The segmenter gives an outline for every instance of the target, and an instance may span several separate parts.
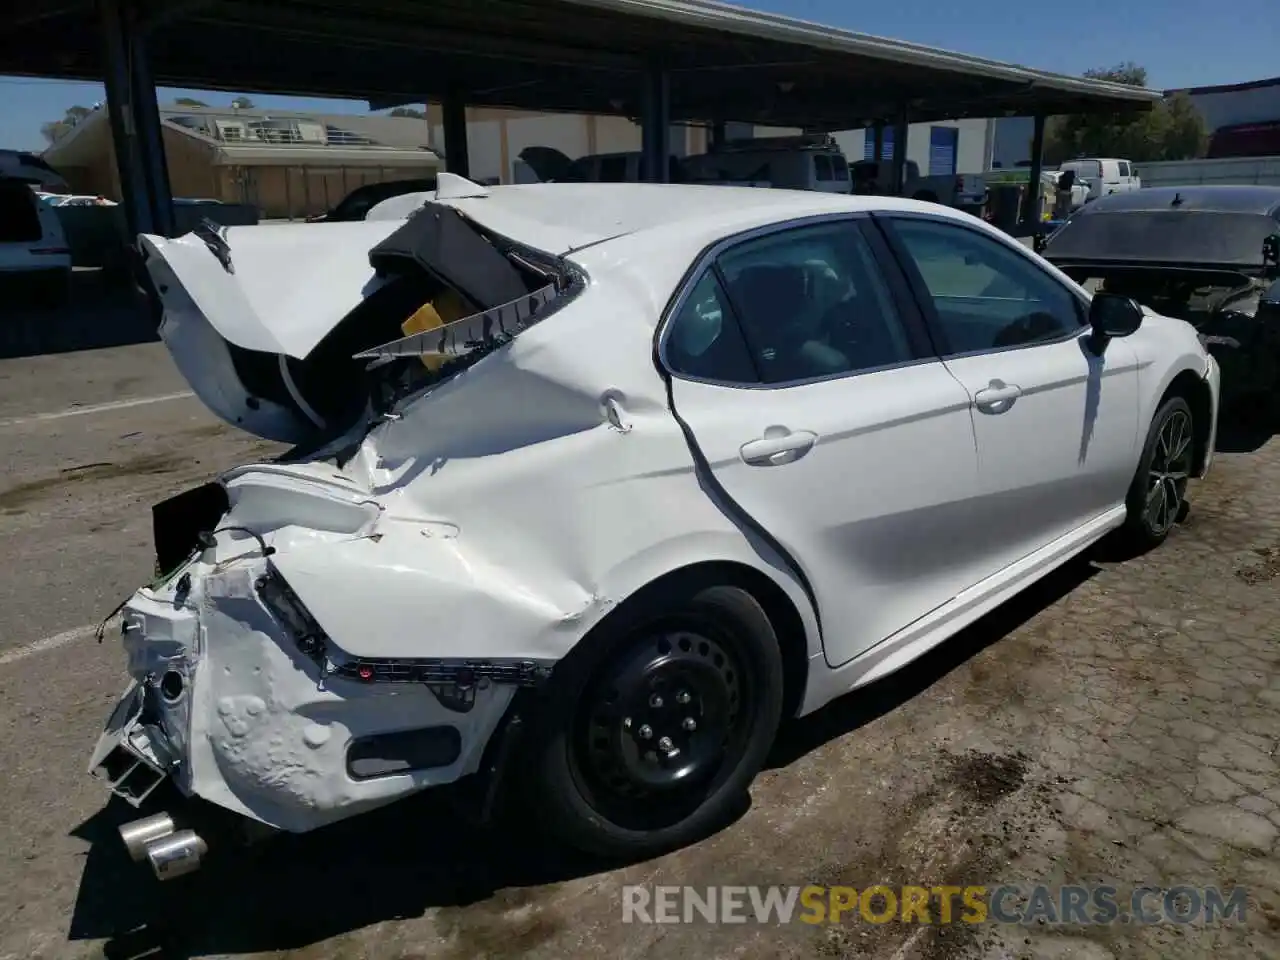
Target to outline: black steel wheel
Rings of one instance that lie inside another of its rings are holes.
[[[534,794],[549,823],[564,840],[581,849],[613,856],[644,857],[698,839],[728,814],[760,767],[776,733],[782,702],[782,667],[776,638],[766,614],[748,592],[734,586],[685,584],[661,589],[661,595],[618,611],[587,638],[556,668],[538,725]]]

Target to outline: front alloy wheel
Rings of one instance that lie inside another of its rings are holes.
[[[1195,462],[1195,433],[1193,416],[1187,401],[1180,395],[1168,399],[1153,418],[1139,465],[1126,500],[1128,516],[1121,532],[1123,539],[1137,552],[1153,548],[1163,542],[1184,514],[1188,484]]]
[[[1178,519],[1183,504],[1192,466],[1193,436],[1190,411],[1175,408],[1171,410],[1157,432],[1155,446],[1147,474],[1147,491],[1144,503],[1144,519],[1153,536],[1162,538],[1166,536]]]

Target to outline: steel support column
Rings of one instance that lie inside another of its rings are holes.
[[[445,97],[442,103],[442,121],[445,143],[445,165],[448,172],[464,177],[469,177],[469,157],[467,131],[466,102],[461,92],[452,92]]]
[[[155,232],[165,236],[174,236],[176,231],[176,217],[168,171],[155,85],[150,66],[146,40],[138,28],[131,31],[130,51],[131,101],[135,116],[138,147],[148,199],[152,213],[152,224]]]
[[[907,159],[907,150],[909,134],[909,122],[907,113],[904,108],[897,116],[894,123],[893,168],[891,183],[891,191],[893,195],[901,195],[905,187],[905,170]]]
[[[103,71],[116,165],[119,177],[122,203],[130,237],[134,237],[143,232],[154,232],[153,219],[137,135],[136,112],[133,105],[133,88],[131,64],[131,32],[122,3],[118,0],[99,0],[99,16],[103,39]]]
[[[873,144],[873,150],[872,159],[878,164],[883,162],[884,134],[885,126],[882,121],[877,121],[872,128]]]
[[[1046,118],[1042,113],[1034,116],[1034,123],[1031,150],[1028,190],[1025,195],[1025,202],[1021,217],[1024,227],[1033,231],[1038,231],[1041,224],[1041,200],[1043,161],[1043,150]]]
[[[642,122],[642,164],[641,179],[650,182],[669,182],[670,149],[670,76],[665,70],[655,67],[645,74]]]
[[[727,139],[726,130],[726,124],[723,120],[712,123],[709,132],[709,141],[708,146],[717,148],[723,146]]]

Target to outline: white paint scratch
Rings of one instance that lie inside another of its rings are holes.
[[[911,954],[915,947],[925,934],[929,932],[930,928],[927,924],[918,927],[902,945],[892,956],[891,960],[906,960]]]
[[[98,627],[97,623],[78,627],[35,641],[0,654],[0,667],[21,661],[35,655],[60,648],[76,641],[93,637]]]
[[[189,391],[131,399],[112,401],[89,405],[71,407],[63,410],[33,414],[23,417],[0,420],[0,428],[61,419],[71,417],[108,412],[135,407],[189,398],[195,395]]]

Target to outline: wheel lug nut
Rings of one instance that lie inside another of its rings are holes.
[[[663,698],[658,694],[654,694],[650,697],[649,704],[650,707],[656,709],[661,708],[664,704]]]
[[[640,726],[638,730],[638,736],[642,739],[650,739],[653,733],[651,727],[646,724]]]
[[[697,725],[695,719],[691,717],[687,717],[682,721],[682,726],[685,731],[691,732],[696,730]]]
[[[679,704],[688,704],[691,700],[690,694],[686,691],[681,690],[677,695],[676,699]]]
[[[665,753],[669,753],[675,748],[671,738],[663,736],[658,743],[658,747]]]

